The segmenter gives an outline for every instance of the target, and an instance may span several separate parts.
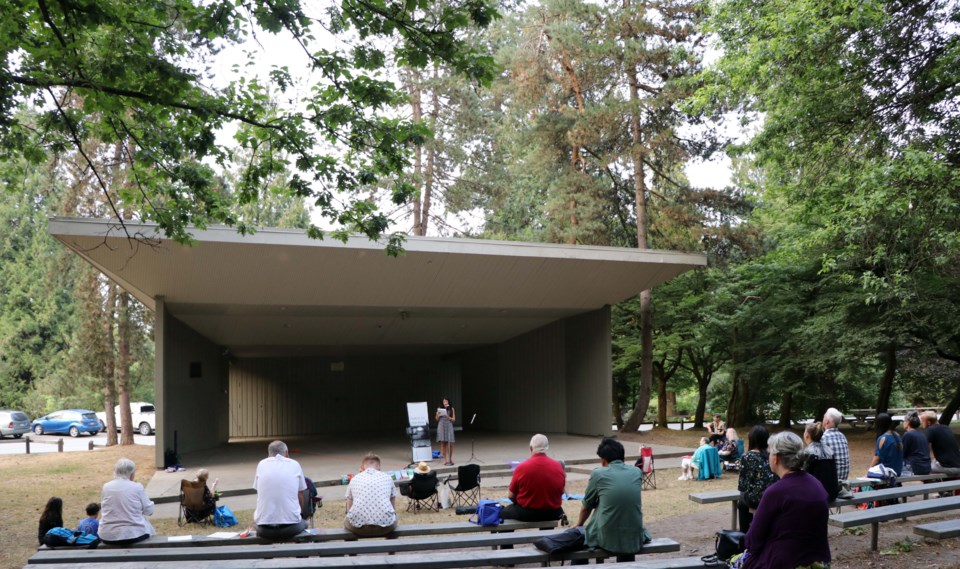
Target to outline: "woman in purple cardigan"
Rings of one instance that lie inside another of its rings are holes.
[[[817,479],[802,470],[806,457],[801,439],[793,432],[780,432],[768,440],[770,469],[781,478],[764,492],[745,540],[746,552],[735,566],[744,569],[793,569],[803,567],[828,568],[831,558],[827,531],[829,507],[827,493]]]

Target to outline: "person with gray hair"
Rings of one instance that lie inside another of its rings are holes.
[[[516,467],[510,482],[507,496],[513,503],[502,510],[503,519],[516,519],[522,521],[543,521],[560,519],[564,514],[562,507],[562,498],[566,480],[564,467],[557,461],[545,455],[550,446],[547,437],[542,434],[535,434],[531,439],[529,445],[531,456]]]
[[[820,443],[831,452],[836,465],[838,480],[839,484],[844,484],[850,473],[850,460],[849,445],[846,438],[839,430],[839,426],[842,422],[843,418],[842,414],[835,408],[829,408],[824,414],[822,422],[824,432]]]
[[[746,552],[732,565],[741,569],[760,569],[811,566],[816,563],[829,564],[831,558],[827,529],[829,506],[827,493],[819,481],[802,469],[807,457],[802,440],[793,432],[785,431],[773,435],[768,442],[770,469],[781,479],[766,488],[745,538]]]
[[[154,504],[148,497],[142,484],[134,482],[136,467],[133,461],[122,457],[116,463],[114,469],[114,479],[103,485],[101,499],[101,518],[98,535],[104,543],[115,545],[128,545],[147,539],[156,532],[145,516],[153,515]]]
[[[254,523],[258,537],[273,541],[290,539],[306,529],[306,523],[301,516],[301,506],[306,485],[305,477],[300,464],[289,458],[287,445],[277,439],[268,445],[268,458],[264,459],[258,464],[253,486],[257,493],[257,501],[254,516]]]

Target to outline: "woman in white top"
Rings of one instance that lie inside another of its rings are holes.
[[[148,538],[156,532],[145,516],[153,515],[154,503],[148,498],[143,486],[133,481],[136,468],[134,462],[126,458],[120,458],[115,465],[115,478],[105,484],[102,489],[101,506],[101,519],[99,529],[99,536],[104,543],[119,545],[126,545],[138,542]]]

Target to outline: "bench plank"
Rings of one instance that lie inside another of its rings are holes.
[[[556,529],[559,521],[523,522],[512,520],[506,520],[498,526],[480,526],[466,522],[458,522],[442,524],[410,524],[399,526],[387,539],[426,536],[482,533],[495,533],[531,529]],[[127,546],[120,546],[124,549],[183,547],[194,547],[248,545],[268,545],[275,543],[255,536],[244,538],[212,538],[206,535],[195,535],[188,541],[169,541],[167,536],[155,536],[141,542]],[[364,541],[382,539],[366,537],[361,538],[342,528],[317,528],[318,534],[302,533],[293,540],[298,543],[360,540]],[[104,543],[100,548],[113,548]]]
[[[90,563],[108,563],[118,561],[170,561],[225,560],[310,556],[336,556],[366,554],[379,554],[463,548],[493,547],[531,543],[541,537],[557,535],[564,530],[556,530],[548,532],[525,531],[516,533],[500,533],[464,536],[451,536],[397,540],[367,540],[359,541],[292,544],[288,543],[256,546],[240,545],[212,548],[160,548],[128,549],[118,548],[87,550],[64,548],[40,551],[29,559],[28,564],[63,563],[67,562]]]
[[[244,561],[243,566],[256,569],[346,569],[354,567],[379,567],[435,569],[443,569],[524,564],[543,564],[554,561],[611,557],[610,553],[600,550],[582,551],[552,556],[531,547],[515,549],[504,549],[484,552],[474,551],[438,552],[427,554],[370,555],[354,557],[313,557],[301,558],[249,559]],[[124,558],[106,565],[102,562],[90,562],[109,569],[183,569],[183,561],[157,561],[153,562],[133,561]],[[679,543],[669,539],[660,538],[645,546],[640,554],[677,552],[680,548]],[[236,569],[235,560],[191,560],[189,569]],[[44,569],[73,569],[84,563],[76,560],[71,562],[43,564]],[[99,550],[83,550],[79,552],[93,553]],[[34,569],[35,565],[27,565],[25,569]]]
[[[914,527],[914,533],[921,536],[936,539],[944,539],[956,537],[960,537],[960,519],[949,520],[920,525]]]
[[[830,516],[829,524],[843,528],[861,526],[871,524],[871,550],[876,551],[878,546],[879,523],[886,521],[913,516],[942,512],[960,508],[960,496],[951,496],[951,497],[917,501],[880,507],[867,510],[859,510]]]

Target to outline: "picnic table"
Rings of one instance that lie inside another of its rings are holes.
[[[854,417],[849,421],[853,427],[859,423],[863,423],[868,429],[872,424],[877,414],[876,409],[852,409],[847,412]],[[938,414],[942,413],[945,407],[926,407],[922,408],[914,407],[908,407],[904,408],[888,408],[886,412],[892,416],[897,415],[904,415],[912,411],[916,410],[920,411],[931,410]]]

